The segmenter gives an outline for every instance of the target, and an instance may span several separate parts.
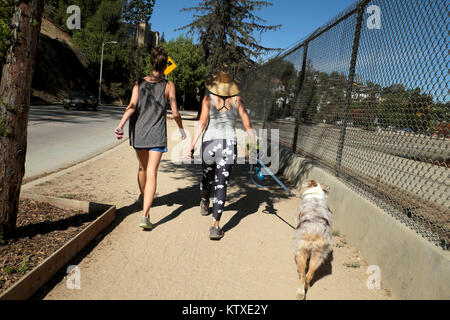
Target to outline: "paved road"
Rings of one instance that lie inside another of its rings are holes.
[[[50,106],[32,106],[30,110],[28,130],[28,143],[24,179],[28,179],[72,165],[101,153],[120,143],[113,135],[113,130],[120,120],[125,108],[110,106],[99,106],[97,111],[86,110],[86,111],[72,109],[68,110],[63,109],[62,105],[52,105]],[[126,137],[128,131],[125,127]]]
[[[29,117],[27,154],[26,158],[24,179],[31,180],[36,177],[79,163],[103,152],[115,146],[128,138],[128,123],[125,127],[125,139],[120,141],[115,138],[113,131],[123,115],[124,108],[115,106],[99,106],[98,111],[70,109],[66,110],[60,105],[31,106]],[[198,112],[187,111],[181,111],[183,119],[194,119]],[[171,114],[170,109],[167,114]]]

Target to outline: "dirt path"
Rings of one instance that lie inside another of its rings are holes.
[[[43,295],[45,299],[295,299],[298,278],[291,250],[292,226],[299,203],[299,198],[287,198],[282,188],[258,189],[250,182],[244,165],[236,166],[233,172],[227,205],[221,223],[226,234],[220,242],[210,241],[208,237],[211,216],[204,217],[199,214],[199,165],[177,165],[170,161],[170,152],[164,155],[159,174],[157,195],[151,213],[151,221],[157,227],[149,233],[139,230],[140,207],[136,202],[139,192],[136,180],[137,162],[134,152],[126,142],[97,159],[50,180],[29,185],[23,188],[40,194],[94,201],[117,205],[117,221],[92,245],[74,260],[72,264],[77,264],[81,272],[81,290],[67,290],[65,279],[59,276]],[[367,276],[367,265],[342,235],[334,238],[335,244],[332,262],[322,268],[308,294],[307,299],[393,299],[388,290],[369,290],[366,285]],[[193,121],[184,121],[186,129],[193,131]],[[360,268],[349,268],[343,264],[359,262]],[[171,120],[169,126],[169,136],[174,127]],[[175,146],[170,142],[169,150]]]

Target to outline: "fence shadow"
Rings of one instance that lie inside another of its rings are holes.
[[[318,165],[318,164],[315,160],[306,158],[301,161],[296,154],[289,150],[285,148],[280,147],[280,166],[278,174],[283,176],[284,178],[291,187],[295,187],[299,186],[302,182],[309,174],[312,169]],[[292,163],[299,162],[301,163],[293,170],[291,169]]]
[[[275,202],[290,197],[275,183],[271,186],[271,190],[267,189],[260,189],[251,183],[249,172],[249,165],[245,164],[238,164],[233,167],[230,180],[230,185],[233,189],[233,193],[227,192],[227,203],[223,211],[237,211],[226,224],[221,228],[226,232],[235,227],[246,217],[257,212],[262,204],[266,206],[263,212],[274,215],[293,228],[294,227],[277,215],[277,211],[274,207]],[[166,161],[161,167],[161,171],[171,172],[184,181],[189,181],[192,185],[178,190],[169,194],[159,197],[154,200],[153,207],[164,205],[170,206],[176,204],[181,205],[168,215],[153,225],[156,226],[169,222],[177,217],[185,211],[200,205],[200,192],[199,185],[201,177],[201,165],[191,164],[176,164]]]

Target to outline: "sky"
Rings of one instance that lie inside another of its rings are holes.
[[[262,34],[260,43],[264,46],[269,47],[286,49],[298,41],[304,38],[336,16],[342,11],[351,6],[356,0],[268,0],[274,4],[254,14],[267,21],[266,25],[282,25],[278,31],[269,31]],[[153,14],[150,21],[153,31],[157,31],[164,34],[166,41],[177,38],[181,34],[187,34],[187,30],[181,31],[175,31],[173,30],[186,25],[193,21],[192,12],[180,12],[180,9],[192,7],[200,2],[197,0],[156,0]],[[275,54],[273,52],[269,55],[264,57],[264,60]]]

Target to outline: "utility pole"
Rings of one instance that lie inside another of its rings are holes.
[[[99,105],[101,105],[101,92],[102,74],[103,62],[104,48],[105,44],[116,44],[119,42],[115,41],[109,41],[111,42],[102,43],[101,58],[100,74],[99,85],[98,100]]]

